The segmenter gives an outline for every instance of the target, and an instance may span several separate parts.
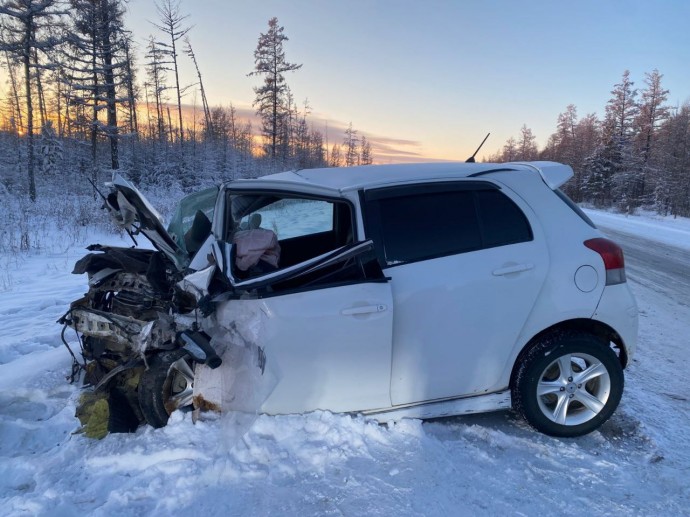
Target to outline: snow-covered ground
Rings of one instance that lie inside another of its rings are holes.
[[[641,313],[638,355],[626,374],[626,390],[619,410],[599,431],[578,439],[556,439],[537,433],[509,413],[496,413],[428,422],[406,421],[386,427],[358,418],[321,413],[282,417],[259,416],[245,435],[240,435],[222,418],[192,423],[190,414],[176,413],[166,429],[141,428],[134,434],[110,435],[98,442],[73,433],[80,425],[74,415],[78,389],[65,381],[71,360],[60,341],[60,327],[54,322],[85,289],[85,278],[69,274],[82,249],[71,247],[62,251],[31,255],[0,255],[0,514],[13,515],[311,515],[690,515],[690,312],[688,304],[666,294],[665,285],[645,283],[629,274]],[[690,250],[690,221],[622,216],[589,210],[590,216],[604,228],[647,237],[651,249],[663,250],[667,244]],[[89,242],[118,244],[118,237],[94,237]]]

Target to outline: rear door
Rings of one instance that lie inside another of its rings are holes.
[[[547,273],[548,255],[541,229],[525,204],[516,196],[489,182],[472,180],[378,189],[365,193],[367,235],[374,238],[385,276],[391,277],[394,305],[394,318],[391,394],[393,405],[477,394],[497,389],[511,350],[534,304]]]

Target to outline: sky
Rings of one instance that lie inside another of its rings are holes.
[[[260,33],[266,32],[269,18],[276,16],[289,39],[285,44],[287,61],[304,65],[300,70],[287,74],[287,81],[299,105],[308,99],[315,128],[327,130],[331,145],[342,138],[341,129],[349,124],[373,141],[376,163],[436,160],[466,160],[489,131],[491,136],[477,158],[497,152],[511,135],[517,137],[523,124],[532,129],[541,147],[555,129],[557,116],[571,103],[576,105],[580,116],[595,112],[601,117],[613,86],[620,81],[623,71],[629,68],[636,87],[643,87],[645,73],[657,68],[664,76],[661,84],[670,91],[669,104],[676,106],[690,99],[690,1],[580,0],[576,2],[487,0],[479,1],[425,0],[351,0],[344,2],[309,0],[182,0],[180,6],[192,28],[188,34],[197,57],[210,105],[234,105],[250,114],[258,77],[246,77],[254,68],[253,54]],[[148,34],[163,37],[151,23],[157,18],[154,0],[129,0],[127,23],[143,51]],[[183,85],[195,82],[194,69],[185,57],[181,67]],[[189,93],[183,102],[194,104],[194,94]]]

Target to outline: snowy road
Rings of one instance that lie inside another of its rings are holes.
[[[690,251],[690,221],[671,222],[590,212],[595,221],[626,249],[630,283],[640,308],[640,332],[637,356],[626,373],[626,388],[619,411],[598,431],[579,439],[556,439],[539,434],[507,412],[423,422],[413,420],[386,427],[358,418],[321,413],[281,417],[259,416],[247,434],[241,437],[225,419],[192,423],[190,416],[176,413],[165,429],[140,428],[134,435],[110,435],[98,442],[71,433],[79,426],[73,412],[79,390],[65,382],[70,358],[61,346],[56,321],[69,302],[84,292],[84,279],[68,273],[82,251],[0,258],[0,377],[0,513],[11,516],[139,515],[354,515],[561,515],[690,516],[690,330],[690,287],[686,270]]]
[[[690,307],[690,251],[668,244],[657,244],[647,238],[638,236],[599,224],[600,229],[618,243],[624,250],[626,265],[626,272],[629,278],[639,284],[671,297],[681,304]]]

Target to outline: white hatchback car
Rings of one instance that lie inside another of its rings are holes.
[[[598,428],[617,408],[624,386],[623,369],[630,362],[636,346],[637,308],[626,281],[622,249],[599,232],[583,212],[557,188],[573,175],[569,166],[548,162],[491,164],[457,163],[391,165],[291,171],[249,180],[238,180],[184,198],[167,230],[154,210],[131,184],[117,176],[105,204],[122,227],[149,237],[157,251],[97,246],[75,266],[75,273],[89,273],[89,293],[73,303],[63,321],[81,333],[86,382],[108,399],[111,409],[111,430],[133,429],[142,421],[161,427],[175,408],[251,409],[272,415],[320,410],[368,415],[382,422],[407,417],[428,418],[513,408],[538,430],[556,436],[579,436]]]

